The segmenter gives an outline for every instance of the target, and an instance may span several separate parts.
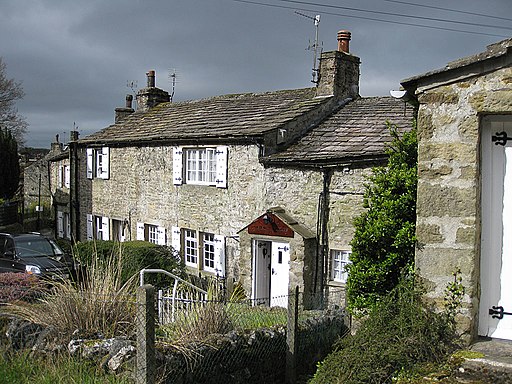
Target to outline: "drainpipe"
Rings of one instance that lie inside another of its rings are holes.
[[[317,218],[317,255],[313,288],[313,292],[316,294],[324,290],[325,278],[327,272],[328,258],[328,226],[330,210],[329,209],[329,188],[333,172],[332,169],[323,169],[323,184],[322,191],[319,196]]]
[[[71,131],[70,136],[69,148],[70,172],[70,182],[69,204],[72,233],[72,241],[76,242],[79,240],[80,226],[80,220],[78,188],[79,179],[78,174],[78,146],[77,142],[78,138],[78,131]]]

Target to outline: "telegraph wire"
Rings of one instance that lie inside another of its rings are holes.
[[[348,18],[352,18],[386,23],[424,28],[438,30],[471,34],[485,36],[505,38],[509,38],[511,36],[505,35],[497,34],[451,28],[446,27],[434,26],[404,22],[382,19],[360,16],[350,15],[325,11],[321,11],[322,14],[326,15],[337,16]],[[320,11],[314,9],[294,7],[282,5],[264,3],[252,0],[231,0],[235,2],[263,6],[283,9],[298,10],[316,13],[320,12]]]
[[[498,16],[494,15],[490,15],[473,12],[441,7],[429,5],[420,4],[397,0],[382,0],[386,2],[402,4],[412,6],[425,8],[445,11],[482,17],[507,21],[512,21],[512,19]]]
[[[512,30],[512,27],[499,26],[486,24],[476,23],[461,21],[445,19],[431,17],[410,15],[403,14],[391,12],[381,11],[372,11],[359,8],[348,7],[335,5],[325,4],[315,2],[295,0],[276,0],[285,3],[290,3],[313,6],[345,10],[367,13],[377,14],[389,16],[394,16],[398,17],[418,19],[422,20],[431,21],[451,23],[474,26]]]

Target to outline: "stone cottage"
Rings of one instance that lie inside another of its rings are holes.
[[[418,124],[419,144],[417,222],[418,248],[416,254],[416,265],[428,288],[430,298],[441,303],[446,286],[453,281],[455,272],[459,271],[466,290],[464,311],[459,325],[470,341],[479,335],[512,340],[512,249],[509,237],[512,233],[512,97],[512,38],[489,46],[482,53],[452,62],[444,68],[405,80],[401,83],[409,96],[419,101]]]
[[[386,160],[385,145],[391,140],[386,122],[394,123],[402,131],[411,128],[413,109],[391,97],[359,97],[359,58],[348,52],[349,33],[343,31],[338,34],[339,46],[337,51],[322,53],[318,84],[312,88],[219,96],[206,99],[174,103],[169,102],[169,94],[155,86],[155,72],[148,72],[147,86],[138,92],[135,112],[129,98],[125,107],[116,110],[116,123],[92,135],[71,143],[71,170],[72,232],[77,239],[143,240],[172,246],[180,251],[190,273],[226,277],[228,285],[239,283],[244,287],[248,297],[268,305],[287,305],[280,297],[287,296],[290,287],[297,286],[313,296],[343,292],[353,227],[352,219],[361,212],[365,177],[374,165],[380,165]]]

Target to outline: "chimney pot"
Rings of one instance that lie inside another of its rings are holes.
[[[132,106],[133,96],[131,94],[127,94],[126,97],[126,105],[125,103],[126,108],[130,108],[131,110]]]
[[[338,51],[346,53],[349,53],[349,43],[351,38],[351,34],[349,31],[345,30],[340,30],[337,35],[338,45]]]
[[[155,87],[155,71],[153,70],[151,70],[147,72],[147,87]]]

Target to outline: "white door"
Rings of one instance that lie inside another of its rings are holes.
[[[479,313],[479,335],[512,340],[512,117],[498,116],[487,116],[482,121],[482,166],[481,170],[482,186],[482,196],[481,261],[480,265],[481,293]]]
[[[271,306],[276,306],[287,307],[288,303],[289,267],[290,257],[290,249],[288,243],[284,243],[272,242],[271,272],[270,285]]]
[[[268,306],[270,303],[270,280],[271,258],[271,242],[269,241],[254,240],[253,245],[253,293],[252,297],[254,305],[260,305],[262,304]]]

